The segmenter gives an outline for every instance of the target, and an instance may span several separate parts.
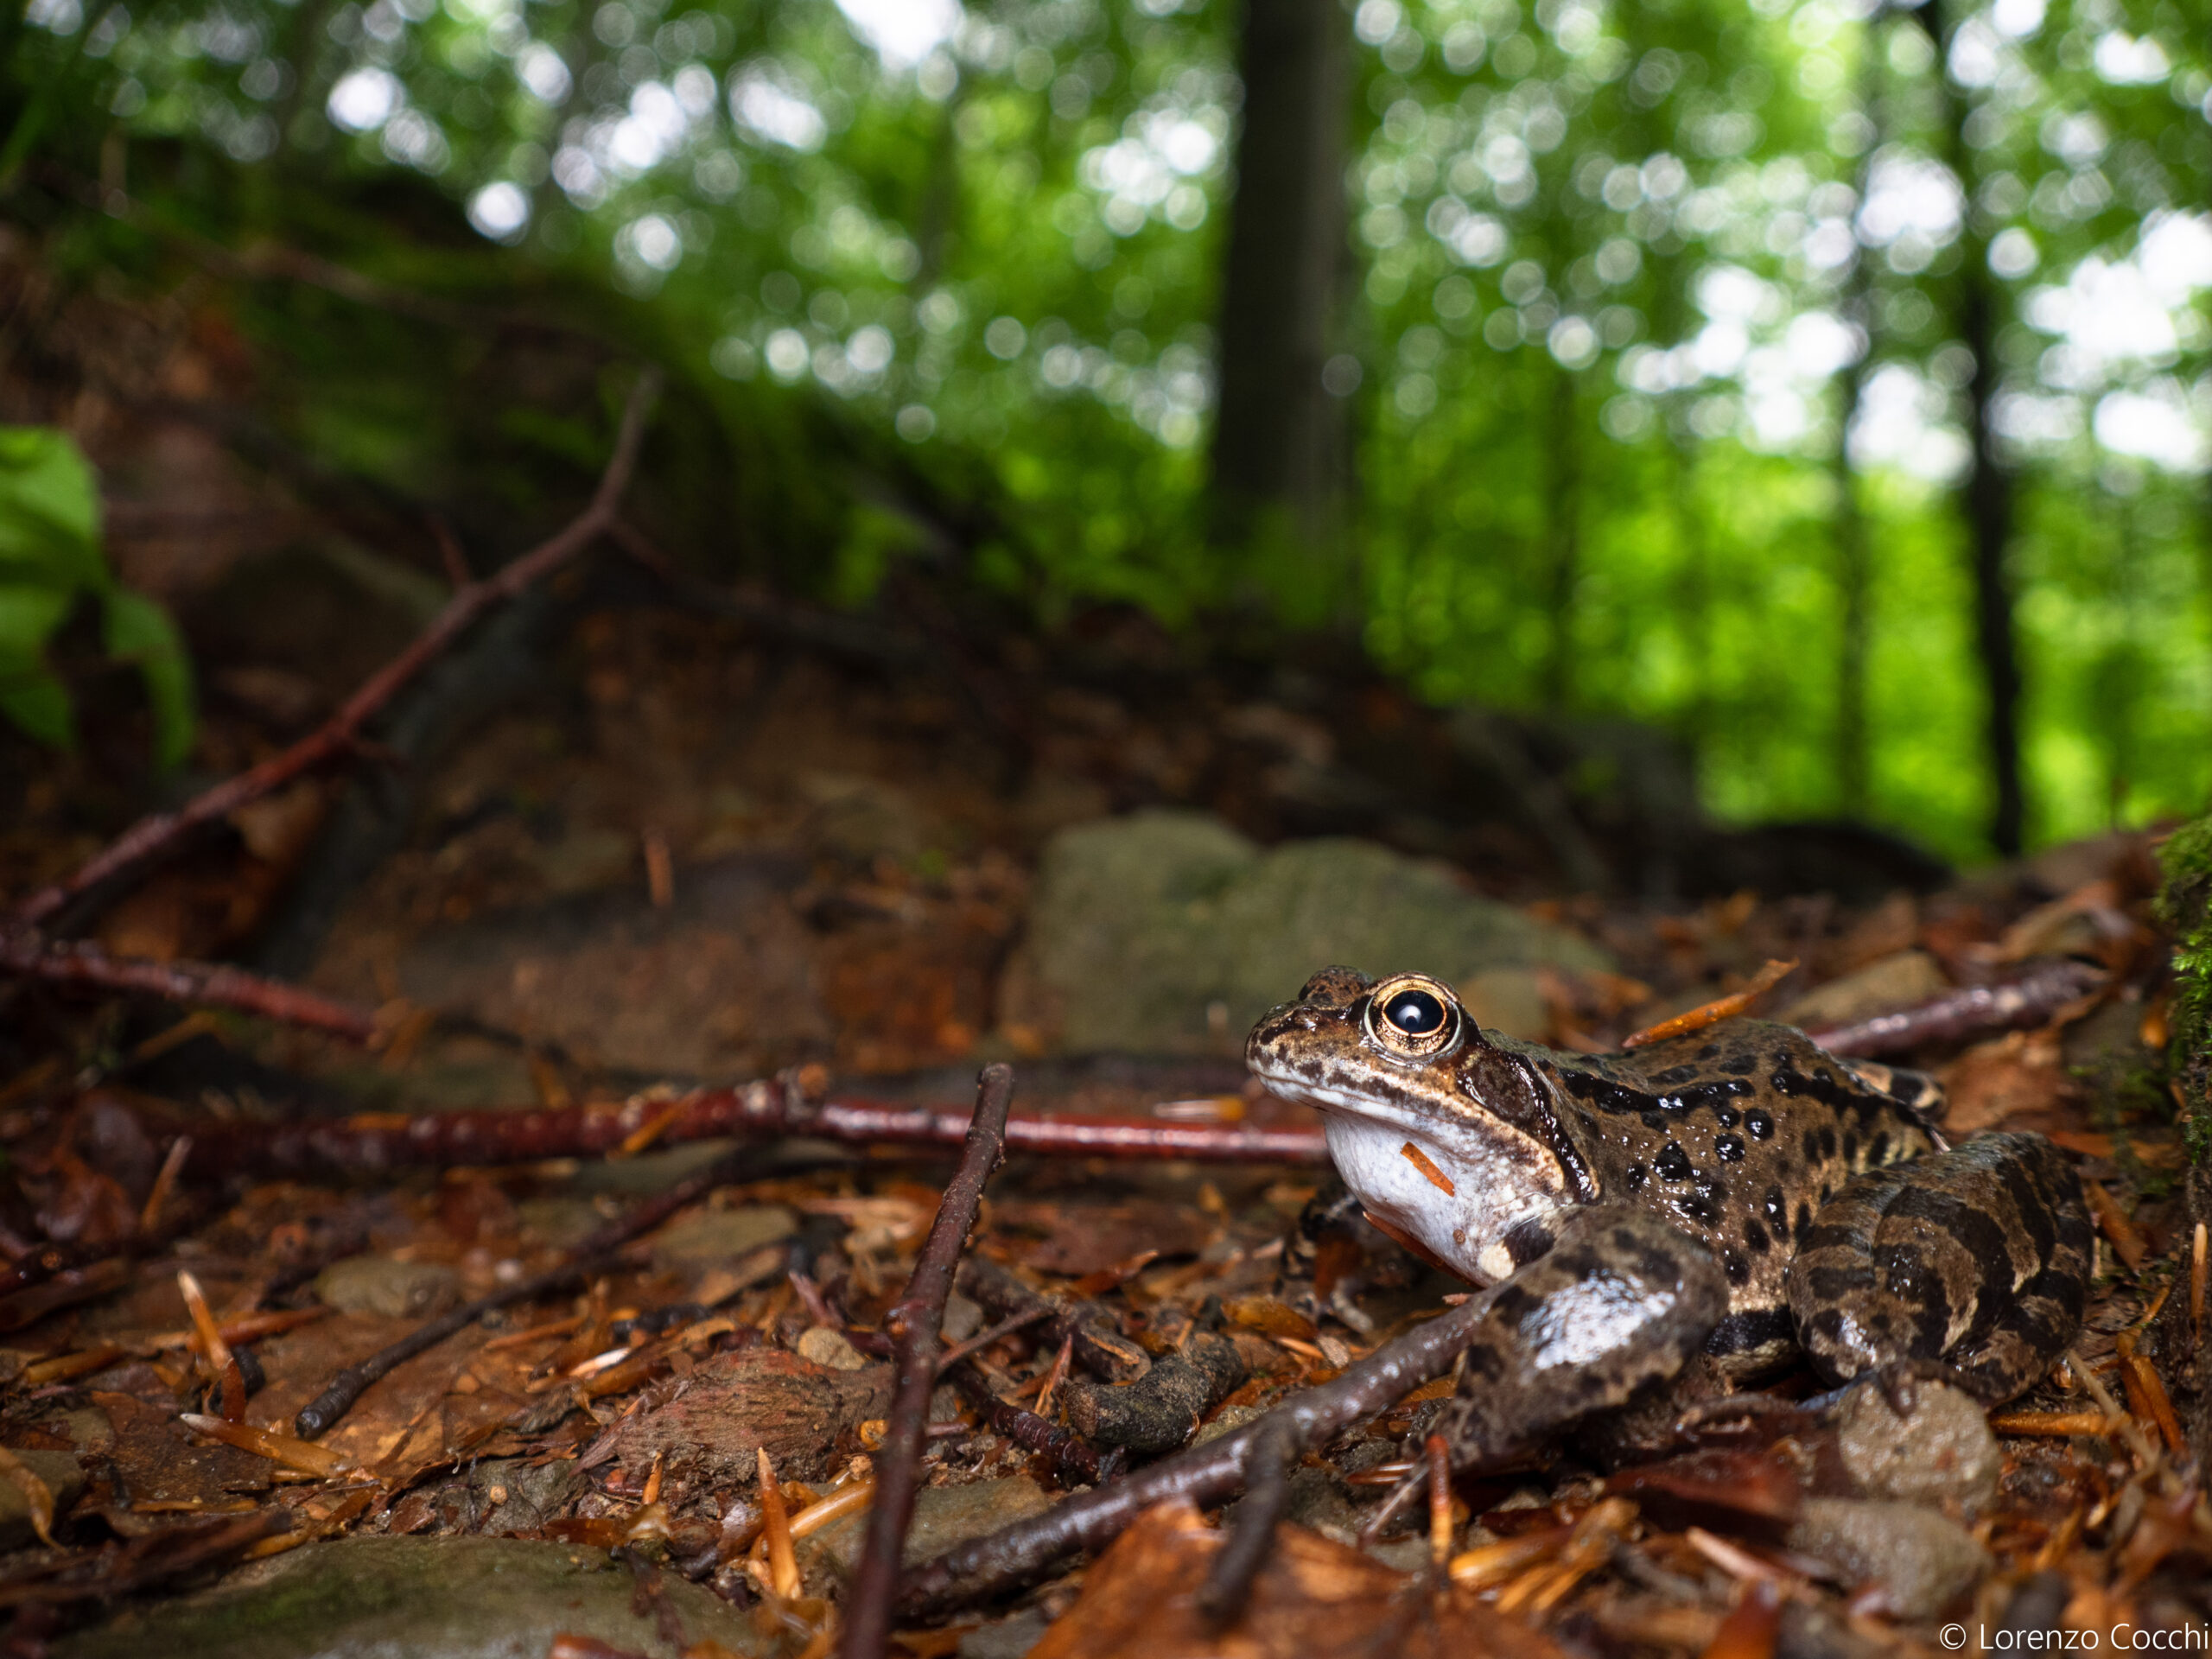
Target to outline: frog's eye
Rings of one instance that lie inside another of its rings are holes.
[[[1403,976],[1380,985],[1370,1001],[1366,1022],[1370,1037],[1388,1053],[1403,1058],[1429,1058],[1449,1053],[1460,1044],[1465,1020],[1452,992],[1438,982],[1420,976]]]

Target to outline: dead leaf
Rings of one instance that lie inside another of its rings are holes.
[[[1361,1552],[1292,1524],[1280,1528],[1242,1619],[1227,1631],[1212,1631],[1196,1608],[1195,1597],[1226,1536],[1205,1522],[1187,1500],[1159,1504],[1136,1519],[1086,1575],[1082,1597],[1033,1649],[1032,1659],[1295,1659],[1327,1653],[1389,1653],[1411,1659],[1560,1659],[1564,1652],[1550,1638],[1457,1591],[1432,1593],[1420,1577],[1394,1570]]]

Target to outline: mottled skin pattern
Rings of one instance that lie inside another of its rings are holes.
[[[1740,1018],[1620,1055],[1567,1054],[1478,1029],[1440,982],[1407,974],[1376,984],[1351,969],[1327,969],[1256,1026],[1247,1044],[1251,1069],[1275,1092],[1323,1109],[1338,1168],[1376,1225],[1419,1253],[1481,1285],[1503,1281],[1547,1254],[1567,1219],[1586,1206],[1624,1207],[1661,1217],[1711,1252],[1727,1285],[1727,1305],[1704,1347],[1723,1375],[1749,1376],[1803,1351],[1834,1380],[1904,1358],[1948,1361],[1986,1399],[2009,1398],[2037,1380],[2077,1328],[2089,1262],[2089,1228],[2076,1177],[2055,1148],[2037,1135],[1991,1136],[1948,1152],[1931,1128],[1941,1098],[1923,1077],[1829,1056],[1795,1028]]]

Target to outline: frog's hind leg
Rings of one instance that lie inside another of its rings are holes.
[[[1956,1148],[1870,1172],[1850,1181],[1821,1210],[1789,1268],[1785,1287],[1800,1341],[1819,1371],[1838,1382],[1900,1360],[1942,1361],[1986,1402],[2002,1402],[2032,1385],[2071,1342],[2079,1327],[2092,1261],[2093,1232],[2077,1176],[2059,1149],[2040,1135],[2002,1134],[1982,1135]]]

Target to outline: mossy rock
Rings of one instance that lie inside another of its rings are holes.
[[[1503,969],[1607,968],[1610,958],[1591,943],[1471,892],[1451,868],[1354,838],[1319,838],[1264,849],[1209,814],[1159,809],[1071,828],[1052,837],[1043,856],[1026,940],[1008,970],[1001,1010],[1008,1032],[1064,1051],[1157,1053],[1236,1053],[1250,1026],[1272,1005],[1291,998],[1315,969],[1338,963],[1376,974],[1417,969],[1459,986]]]
[[[54,1644],[60,1659],[542,1659],[563,1632],[588,1636],[614,1649],[657,1656],[677,1654],[652,1611],[632,1611],[636,1580],[603,1550],[516,1539],[365,1537],[308,1545],[244,1568],[208,1591],[161,1603],[129,1608],[108,1623]],[[664,1573],[660,1590],[687,1644],[711,1641],[734,1653],[752,1656],[766,1650],[751,1620],[702,1587]]]

